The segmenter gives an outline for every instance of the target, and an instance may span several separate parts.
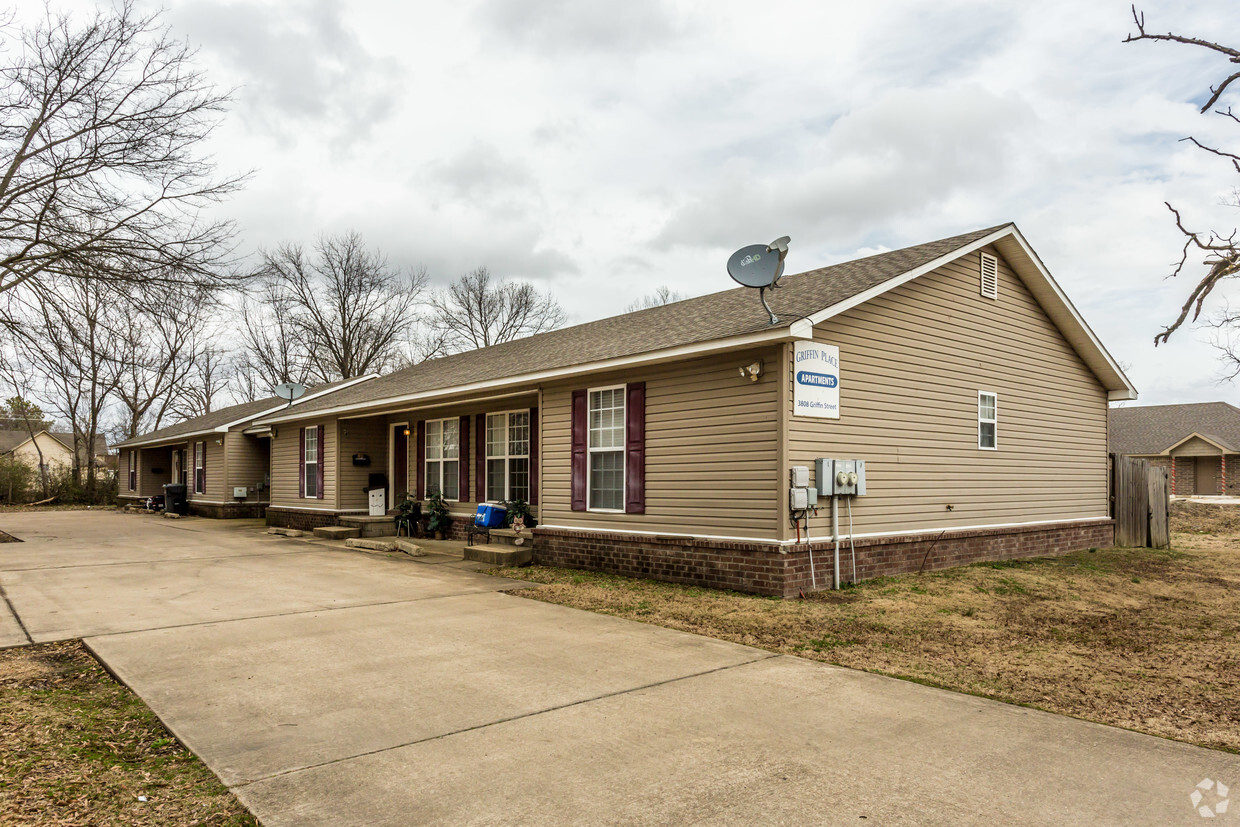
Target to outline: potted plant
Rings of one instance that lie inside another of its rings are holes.
[[[414,536],[415,532],[420,530],[417,524],[422,521],[422,502],[411,498],[407,492],[396,508],[394,519],[397,529],[398,537],[402,527],[410,537]]]
[[[429,498],[428,507],[429,516],[427,530],[435,535],[436,539],[443,539],[451,524],[451,519],[448,508],[441,495],[435,494]]]
[[[506,509],[506,515],[505,519],[506,527],[513,528],[515,523],[520,519],[520,528],[531,529],[535,527],[537,522],[528,503],[523,500],[517,499],[502,502]]]

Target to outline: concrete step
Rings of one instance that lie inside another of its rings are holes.
[[[361,529],[357,527],[345,526],[324,526],[314,528],[313,533],[315,536],[333,540],[341,540],[361,537]]]
[[[420,546],[405,538],[391,538],[381,537],[379,538],[350,538],[345,540],[346,547],[374,551],[387,552],[398,551],[414,557],[426,556],[426,551]]]
[[[528,529],[519,533],[511,529],[492,529],[490,533],[491,541],[491,545],[505,545],[509,546],[531,548],[534,544],[534,534]],[[516,542],[521,539],[520,543]]]
[[[355,528],[359,529],[361,538],[396,536],[396,528],[394,520],[391,516],[340,516],[338,521],[342,526]]]
[[[528,546],[512,546],[492,544],[485,545],[465,546],[464,551],[464,559],[481,562],[497,566],[520,566],[529,564],[533,559],[532,549]]]
[[[304,536],[305,532],[301,530],[281,527],[269,527],[266,532],[267,534],[280,536],[291,537],[295,538]]]

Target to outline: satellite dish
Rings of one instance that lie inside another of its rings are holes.
[[[736,282],[744,286],[759,289],[761,302],[768,313],[771,325],[778,324],[778,319],[766,302],[765,293],[766,288],[778,288],[778,279],[782,276],[790,237],[784,235],[767,245],[758,244],[745,246],[732,254],[727,263],[728,273]]]
[[[274,388],[274,392],[278,397],[289,401],[290,404],[305,394],[306,386],[296,383],[282,383]]]

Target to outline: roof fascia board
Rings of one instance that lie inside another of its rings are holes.
[[[381,408],[377,410],[368,410],[350,415],[340,415],[339,420],[345,421],[398,414],[402,414],[442,407],[446,404],[457,405],[470,405],[486,402],[515,399],[528,396],[537,396],[539,389],[536,385],[524,388],[520,388],[510,392],[480,396],[473,396],[453,399],[447,402],[440,400],[436,400],[423,404],[411,406],[407,404]]]
[[[290,412],[283,416],[271,416],[258,420],[253,424],[271,424],[302,419],[338,416],[362,410],[388,408],[406,403],[421,403],[475,392],[505,389],[515,386],[536,385],[542,382],[617,369],[650,365],[755,345],[812,338],[812,325],[794,323],[789,326],[765,330],[754,333],[679,346],[646,353],[603,360],[584,364],[450,387],[420,393],[408,394],[322,409],[304,414]]]
[[[141,441],[126,441],[113,446],[119,449],[137,448],[164,445],[171,445],[189,441],[195,437],[209,436],[217,432],[212,429],[206,429]]]
[[[1219,449],[1223,453],[1229,453],[1230,451],[1227,447],[1206,436],[1196,432],[1194,432],[1176,442],[1160,453],[1163,455],[1168,455],[1177,448],[1195,438],[1200,439]]]

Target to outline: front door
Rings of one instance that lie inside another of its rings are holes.
[[[1201,495],[1216,495],[1221,493],[1219,482],[1220,457],[1196,457],[1196,494]]]
[[[407,423],[399,423],[392,426],[390,443],[391,447],[391,462],[388,492],[388,509],[394,508],[397,501],[405,496],[408,492],[408,471],[409,427]]]

